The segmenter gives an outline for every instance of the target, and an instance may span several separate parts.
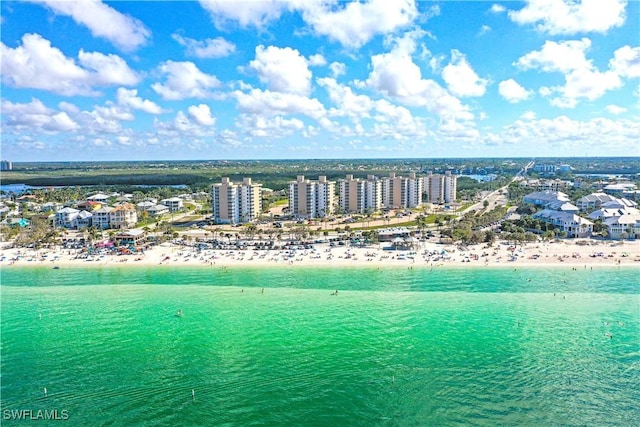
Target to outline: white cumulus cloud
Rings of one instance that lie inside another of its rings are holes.
[[[393,1],[381,0],[371,0],[366,2],[349,2],[341,3],[339,7],[335,4],[328,5],[317,2],[304,3],[302,14],[305,21],[317,35],[322,35],[339,42],[346,47],[357,48],[367,43],[375,34],[387,34],[409,25],[417,18],[418,12],[414,0],[397,0]]]
[[[205,126],[212,126],[215,122],[215,118],[211,114],[209,106],[205,104],[201,104],[196,106],[190,106],[187,111],[190,117],[194,120],[200,125]]]
[[[326,111],[323,105],[316,98],[310,98],[296,94],[276,92],[267,90],[253,89],[246,93],[238,90],[233,92],[232,96],[236,99],[239,110],[244,113],[258,114],[266,116],[273,115],[302,114],[317,120],[326,116]]]
[[[89,70],[93,70],[92,77],[93,83],[99,85],[133,85],[139,82],[140,78],[137,73],[130,69],[124,60],[119,56],[112,54],[107,55],[97,52],[86,52],[81,49],[78,55],[80,64]]]
[[[73,131],[79,128],[78,124],[65,112],[57,112],[47,107],[38,99],[33,98],[29,103],[13,103],[3,99],[0,104],[0,111],[2,114],[4,123],[7,127],[4,131],[11,130],[20,133],[36,131],[42,131],[45,133],[52,133]]]
[[[101,53],[80,51],[78,57],[79,65],[74,59],[66,57],[58,48],[52,46],[50,41],[37,34],[25,34],[22,38],[22,45],[15,48],[8,47],[4,43],[0,43],[0,55],[2,59],[2,79],[3,83],[13,87],[38,89],[45,90],[67,96],[82,95],[98,95],[93,86],[130,85],[138,83],[140,79],[139,75],[129,67],[123,59],[113,54],[105,55]]]
[[[498,86],[498,90],[500,95],[506,100],[511,103],[517,103],[524,100],[528,99],[531,95],[532,91],[527,90],[518,83],[513,79],[508,79],[510,80],[501,81]]]
[[[442,70],[442,76],[449,89],[454,95],[463,97],[478,96],[484,95],[488,81],[479,77],[468,62],[465,56],[459,51],[455,49],[451,51],[451,62]]]
[[[138,92],[137,89],[133,89],[129,90],[125,88],[119,88],[117,91],[117,100],[119,105],[146,112],[152,114],[161,114],[163,111],[163,109],[155,103],[149,100],[145,100],[138,96],[137,95]]]
[[[607,91],[621,87],[622,83],[620,76],[616,70],[599,71],[593,64],[591,60],[586,58],[586,52],[591,48],[591,40],[584,38],[580,40],[558,41],[546,41],[541,50],[529,52],[517,60],[515,64],[523,69],[537,69],[547,72],[558,72],[564,74],[565,84],[561,86],[541,87],[538,91],[544,96],[558,95],[550,100],[551,104],[563,108],[572,108],[576,106],[580,99],[587,99],[592,101],[604,95]]]
[[[201,41],[185,37],[178,34],[172,34],[172,38],[175,40],[181,45],[187,48],[186,55],[201,58],[216,58],[227,57],[235,51],[236,47],[234,43],[228,41],[221,37],[218,37],[214,39],[209,38]]]
[[[425,106],[428,111],[441,117],[454,117],[458,120],[472,120],[474,117],[467,106],[463,105],[459,99],[449,93],[432,79],[424,79],[420,69],[412,59],[411,54],[415,46],[410,43],[402,42],[397,44],[390,52],[371,56],[372,69],[367,79],[358,85],[366,86],[377,90],[387,96],[392,97],[404,104],[411,106]]]
[[[282,0],[250,0],[239,3],[226,0],[199,0],[202,7],[208,11],[217,28],[224,29],[231,23],[235,23],[244,28],[251,26],[261,29],[278,19],[285,12],[299,12],[305,22],[316,35],[325,36],[350,48],[360,48],[378,34],[389,34],[401,28],[411,25],[418,16],[418,11],[414,0],[368,0],[360,2],[354,2]]]
[[[341,75],[344,75],[346,72],[346,66],[344,63],[338,62],[332,62],[329,66],[330,71],[331,69],[332,75],[335,79],[336,78]]]
[[[215,76],[204,73],[198,69],[196,65],[192,62],[181,62],[167,61],[159,66],[159,71],[167,76],[164,84],[159,83],[155,83],[150,87],[165,100],[180,100],[190,98],[207,98],[212,95],[210,90],[221,86],[221,82]]]
[[[309,94],[311,90],[311,79],[312,75],[309,69],[307,60],[295,49],[272,46],[266,47],[260,45],[255,48],[255,59],[250,62],[248,67],[256,72],[260,81],[266,84],[268,89],[273,91],[287,93],[293,93],[303,95]]]
[[[627,112],[627,108],[621,107],[620,106],[611,104],[606,106],[606,110],[610,113],[616,115],[621,114]]]
[[[584,0],[580,1],[570,0],[529,0],[522,9],[508,12],[509,18],[520,25],[532,24],[540,31],[546,32],[552,35],[570,35],[588,32],[604,33],[612,28],[621,26],[624,22],[626,17],[625,9],[627,4],[627,0]]]
[[[199,2],[204,9],[208,12],[217,28],[222,29],[226,27],[232,22],[237,22],[239,26],[245,28],[250,26],[262,28],[272,21],[278,19],[283,11],[289,8],[286,1],[280,0],[251,0],[240,2],[242,3],[225,0],[200,0]]]
[[[71,17],[76,23],[86,26],[94,36],[106,39],[124,51],[132,51],[146,44],[152,33],[147,29],[141,21],[128,15],[123,14],[99,0],[29,0],[33,2],[42,4],[57,14]]]
[[[614,52],[614,58],[611,59],[609,63],[610,68],[622,77],[633,78],[640,77],[640,47],[623,46]]]

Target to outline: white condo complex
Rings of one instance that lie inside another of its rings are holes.
[[[422,204],[422,181],[416,177],[415,173],[411,172],[408,177],[396,176],[393,172],[387,177],[382,178],[382,203],[383,207],[392,209],[397,208],[416,208]]]
[[[362,213],[379,211],[382,206],[382,181],[372,175],[368,175],[367,180],[359,179],[354,179],[352,175],[347,175],[345,179],[338,180],[339,188],[339,207],[346,213]]]
[[[296,181],[289,181],[289,204],[290,214],[303,218],[323,218],[333,213],[335,182],[327,180],[326,176],[319,176],[318,181],[305,180],[304,175],[298,175]]]
[[[427,201],[431,203],[450,203],[455,201],[457,196],[457,176],[450,173],[450,171],[446,171],[444,175],[438,174],[433,174],[430,172],[422,178],[424,191],[427,193]]]
[[[260,215],[262,206],[261,193],[262,184],[253,184],[251,178],[244,178],[242,183],[238,184],[234,184],[228,177],[223,177],[221,184],[214,184],[212,188],[212,205],[213,219],[219,223],[229,223],[233,224],[250,222],[255,219]]]

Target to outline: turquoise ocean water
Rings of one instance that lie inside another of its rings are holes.
[[[68,421],[42,421],[36,425],[113,426],[119,425],[338,426],[443,426],[454,425],[640,426],[640,286],[637,269],[627,268],[482,269],[321,269],[285,268],[247,269],[144,267],[124,268],[4,268],[1,272],[1,381],[2,425],[33,424],[12,419],[12,411],[67,411]]]

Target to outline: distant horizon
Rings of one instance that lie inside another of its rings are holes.
[[[378,161],[385,160],[393,161],[406,160],[418,161],[423,160],[505,160],[513,159],[516,160],[550,160],[573,159],[636,159],[640,160],[640,156],[631,156],[616,155],[612,156],[551,156],[547,157],[535,156],[516,156],[472,157],[376,157],[346,158],[285,158],[271,159],[267,158],[227,159],[162,159],[120,160],[116,159],[110,160],[77,160],[25,161],[13,161],[10,159],[0,159],[2,161],[8,161],[13,164],[34,163],[118,163],[129,162],[133,163],[142,162],[258,162],[262,161],[277,162],[300,161],[359,161],[374,160]]]

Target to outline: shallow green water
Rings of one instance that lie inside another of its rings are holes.
[[[638,425],[640,418],[640,286],[636,269],[454,269],[285,269],[156,268],[4,269],[0,272],[2,305],[1,356],[3,425],[17,423],[7,419],[5,410],[67,410],[70,425],[439,425]],[[176,318],[178,308],[185,314]]]

